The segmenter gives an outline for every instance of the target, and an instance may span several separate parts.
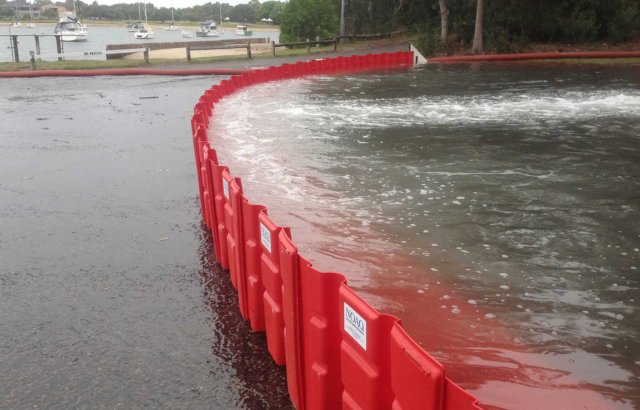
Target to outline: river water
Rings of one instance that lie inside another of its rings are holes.
[[[202,225],[194,163],[190,121],[195,101],[221,77],[127,77],[2,79],[0,89],[0,409],[44,408],[49,409],[91,408],[270,409],[290,408],[284,369],[275,365],[268,354],[264,335],[251,333],[248,323],[239,314],[236,293],[227,275],[212,260],[211,238]]]
[[[637,67],[546,64],[434,65],[411,70],[336,77],[320,76],[254,86],[218,103],[209,134],[222,162],[242,178],[246,196],[253,202],[266,204],[275,223],[291,226],[294,240],[319,270],[342,271],[373,306],[399,317],[412,335],[446,366],[449,376],[477,396],[487,408],[530,409],[621,409],[640,408],[640,315],[638,309],[640,266],[640,71]]]
[[[103,26],[99,25],[93,26],[89,21],[88,30],[88,40],[83,42],[63,42],[64,53],[70,53],[71,59],[78,60],[106,60],[105,50],[107,45],[116,44],[132,44],[136,47],[143,47],[146,43],[209,41],[235,39],[247,40],[247,37],[236,35],[234,28],[225,28],[223,36],[213,37],[205,37],[183,38],[181,33],[182,29],[194,33],[199,27],[193,26],[183,27],[178,31],[165,31],[160,27],[152,29],[155,34],[153,39],[146,40],[134,39],[134,32],[128,32],[125,23],[121,26]],[[40,39],[41,54],[57,54],[55,37],[52,37],[55,24],[37,24],[35,28],[28,28],[24,26],[16,28],[9,25],[0,25],[0,62],[13,62],[13,54],[9,34],[20,35],[18,46],[21,61],[29,61],[30,57],[29,51],[36,51],[34,35],[46,35]],[[278,42],[279,30],[254,30],[252,38],[266,38]],[[58,57],[44,57],[43,60],[52,61]]]

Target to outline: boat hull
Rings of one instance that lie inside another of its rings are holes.
[[[74,33],[70,32],[68,33],[62,32],[64,33],[60,33],[60,37],[63,42],[81,42],[86,41],[88,40],[87,35],[87,33]]]

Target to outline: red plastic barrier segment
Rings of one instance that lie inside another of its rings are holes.
[[[223,268],[229,268],[232,281],[237,287],[241,313],[249,319],[253,330],[266,330],[268,350],[277,364],[287,364],[288,388],[293,402],[298,409],[351,408],[382,409],[480,409],[474,398],[445,377],[443,367],[415,343],[401,327],[397,318],[379,313],[346,286],[343,274],[320,273],[299,255],[288,230],[277,226],[268,218],[265,207],[252,204],[243,196],[240,181],[231,177],[226,167],[218,165],[214,150],[207,147],[199,158],[205,165],[205,173],[199,173],[204,201],[205,217],[213,227],[217,256]],[[307,62],[269,68],[260,72],[230,78],[211,88],[195,106],[192,128],[205,133],[212,107],[219,99],[255,82],[275,80],[300,76],[310,72],[359,71],[380,67],[410,65],[413,58],[411,53],[403,52],[383,55],[354,56],[347,58]]]
[[[239,74],[252,70],[244,68],[211,68],[189,69],[172,69],[124,68],[122,69],[103,69],[81,70],[47,70],[25,71],[18,71],[0,72],[0,78],[23,78],[46,77],[76,77],[99,76],[115,76],[138,75],[182,76],[201,75],[232,75]]]
[[[225,170],[222,172],[223,194],[227,195],[227,200],[224,206],[225,214],[225,224],[228,228],[227,241],[227,250],[229,254],[229,268],[231,280],[238,293],[238,299],[240,311],[245,320],[249,318],[247,295],[247,290],[245,266],[244,243],[243,203],[245,200],[243,196],[241,181],[239,178],[234,178]]]
[[[250,324],[253,331],[265,331],[264,304],[263,297],[264,291],[264,287],[262,283],[261,264],[261,259],[262,251],[259,215],[267,212],[265,206],[252,204],[244,198],[242,206],[242,210],[244,223],[243,231],[244,239],[245,271],[245,279],[247,286],[247,307]]]
[[[391,331],[390,361],[391,385],[394,397],[391,409],[398,410],[419,410],[442,410],[444,399],[445,378],[443,366],[420,347],[406,332],[397,322]]]
[[[201,191],[201,208],[205,223],[208,229],[211,230],[213,225],[213,220],[217,219],[212,214],[212,186],[208,163],[209,163],[209,157],[211,153],[215,156],[215,151],[210,148],[208,141],[204,140],[200,145],[200,151],[199,155],[201,159],[200,175]]]
[[[283,305],[285,333],[285,350],[288,390],[293,403],[296,408],[302,408],[301,403],[304,403],[304,374],[303,363],[302,314],[298,250],[284,230],[280,230],[279,234],[280,268],[283,284]]]
[[[219,219],[223,217],[216,213],[215,200],[215,190],[213,182],[213,175],[212,166],[218,166],[217,152],[213,149],[210,148],[205,154],[205,161],[204,165],[206,178],[203,184],[207,192],[204,202],[209,222],[208,226],[211,232],[213,238],[214,252],[217,260],[220,260],[220,239],[217,228]]]
[[[279,236],[280,232],[283,228],[276,226],[264,213],[259,215],[259,220],[260,238],[262,251],[260,261],[260,268],[261,276],[264,288],[263,298],[264,306],[265,326],[267,337],[267,345],[270,353],[275,362],[279,365],[286,364],[284,329],[284,317],[282,295],[283,282],[280,267]]]
[[[340,355],[341,336],[340,317],[343,313],[340,307],[339,296],[339,290],[346,281],[344,275],[338,273],[318,272],[304,257],[299,257],[300,285],[302,305],[304,388],[304,407],[300,407],[308,410],[341,409],[342,397],[342,389]]]
[[[205,204],[204,202],[203,187],[201,171],[202,163],[200,154],[202,145],[206,140],[206,129],[204,129],[204,126],[196,122],[191,122],[195,127],[193,138],[194,154],[196,166],[196,172],[198,183],[199,194],[201,209],[206,224]]]
[[[451,381],[450,379],[446,378],[445,381],[445,393],[444,391],[445,403],[444,410],[482,410],[478,403],[478,401],[470,394]]]
[[[216,230],[216,236],[220,253],[216,256],[222,268],[227,270],[229,267],[229,257],[226,240],[229,228],[226,225],[224,216],[225,214],[225,205],[229,194],[225,195],[222,174],[225,169],[228,173],[228,168],[224,166],[211,164],[211,173],[213,188],[213,199],[215,211],[217,217],[217,226],[212,228]]]
[[[391,409],[393,401],[393,396],[391,387],[390,354],[390,336],[392,328],[400,320],[389,315],[379,313],[363,300],[351,289],[345,285],[341,285],[339,292],[339,298],[341,338],[340,354],[341,362],[341,377],[343,385],[342,404],[343,409]]]
[[[461,62],[484,61],[488,62],[493,61],[510,61],[540,59],[566,59],[573,58],[577,59],[592,58],[640,58],[640,51],[620,51],[618,52],[568,52],[546,53],[533,53],[511,54],[476,55],[444,57],[435,57],[426,59],[429,63],[434,62]]]

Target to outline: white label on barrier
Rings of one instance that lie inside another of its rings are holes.
[[[223,181],[223,192],[224,196],[228,201],[229,197],[229,186],[227,180],[223,178],[222,183]]]
[[[346,303],[344,303],[344,331],[348,334],[366,351],[367,347],[367,324],[365,319],[361,316],[352,308]]]
[[[260,224],[260,228],[261,242],[264,248],[265,247],[270,253],[272,252],[271,239],[271,233],[268,228],[261,223]]]

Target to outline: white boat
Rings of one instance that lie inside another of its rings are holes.
[[[175,21],[174,12],[173,1],[172,3],[171,12],[172,20],[171,25],[168,26],[163,29],[166,31],[178,31],[179,29],[179,27],[175,26]]]
[[[17,21],[11,26],[16,27],[22,27],[22,24],[18,21]]]
[[[54,34],[61,36],[61,40],[66,42],[83,41],[87,41],[88,31],[79,24],[75,18],[69,17],[65,17],[67,18],[58,22],[54,29]]]
[[[127,31],[130,32],[136,32],[139,30],[144,28],[144,24],[143,26],[142,22],[137,22],[135,23],[131,23],[127,25]]]
[[[207,20],[201,23],[201,29],[198,31],[196,31],[196,37],[215,37],[223,34],[223,30],[218,28],[215,21]]]
[[[195,37],[195,34],[193,32],[185,31],[183,30],[181,34],[182,34],[182,37],[187,38],[191,38]]]
[[[27,23],[25,27],[28,28],[34,28],[37,26],[34,23],[30,22],[31,23]]]
[[[253,33],[247,26],[243,25],[237,25],[235,32],[236,35],[245,36],[252,36]]]
[[[148,30],[144,28],[137,30],[137,32],[133,36],[137,39],[153,39],[154,37],[154,33],[152,30]]]

